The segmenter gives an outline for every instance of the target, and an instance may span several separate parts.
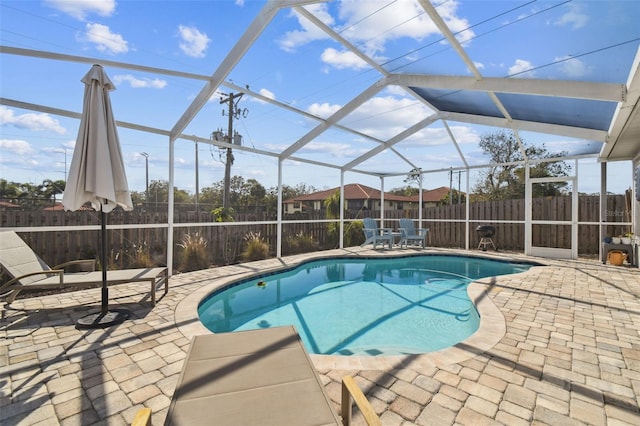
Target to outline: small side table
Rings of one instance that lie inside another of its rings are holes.
[[[392,243],[394,246],[399,245],[400,241],[402,237],[402,233],[400,232],[394,231],[390,232],[390,233],[392,237]]]
[[[602,263],[606,264],[608,256],[609,251],[616,250],[625,251],[628,255],[628,260],[631,265],[636,267],[638,266],[638,262],[636,250],[636,246],[631,244],[623,244],[603,243],[602,256]]]

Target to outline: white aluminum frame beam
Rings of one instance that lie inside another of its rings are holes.
[[[619,138],[623,135],[625,131],[631,124],[634,114],[640,114],[638,105],[640,98],[640,48],[639,46],[627,82],[627,95],[625,101],[618,105],[611,123],[609,130],[609,139],[612,143],[605,144],[602,149],[600,154],[601,158],[609,158]]]
[[[386,79],[386,83],[408,87],[477,91],[488,92],[559,97],[616,102],[624,102],[627,96],[627,87],[623,84],[600,83],[577,81],[515,78],[505,78],[483,77],[480,81],[473,77],[437,75],[403,74],[391,74]]]
[[[510,121],[505,118],[473,115],[472,114],[447,112],[441,112],[441,118],[453,121],[489,126],[507,128],[516,128],[520,130],[536,132],[584,139],[603,142],[607,141],[608,135],[606,131],[559,125],[546,123],[517,120]]]

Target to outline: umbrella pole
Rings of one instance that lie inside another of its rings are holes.
[[[101,311],[102,315],[107,315],[108,311],[108,302],[109,298],[108,294],[107,277],[107,240],[106,223],[107,217],[101,206],[101,234],[102,252],[101,254],[102,258],[101,262],[102,270],[102,294]]]
[[[107,279],[107,236],[106,223],[107,219],[106,215],[101,206],[101,241],[102,249],[101,258],[102,280],[102,292],[101,308],[100,312],[92,313],[78,319],[76,323],[76,328],[104,328],[124,322],[130,315],[128,311],[121,309],[109,311],[108,306],[109,301]]]

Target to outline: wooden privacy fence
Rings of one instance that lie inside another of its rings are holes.
[[[478,247],[479,241],[475,228],[479,225],[489,224],[497,227],[493,240],[500,250],[524,252],[525,224],[525,199],[517,199],[471,203],[469,207],[469,226],[470,248]],[[466,204],[457,204],[424,209],[422,227],[430,228],[430,244],[434,246],[455,248],[464,247],[465,241],[465,228]],[[599,196],[579,196],[578,201],[578,253],[582,255],[597,255],[600,247],[599,229],[600,205]],[[621,222],[631,222],[631,208],[628,198],[623,195],[607,196],[605,235],[611,236],[620,235],[631,232],[630,226],[615,224]],[[567,196],[534,198],[532,211],[534,220],[563,221],[571,221],[571,197]],[[535,246],[563,248],[569,247],[571,237],[569,225],[533,225],[532,230],[532,242]],[[401,217],[418,218],[418,211],[393,211],[385,212],[386,226],[394,226],[395,221]]]
[[[0,211],[0,227],[54,227],[54,231],[40,232],[19,232],[36,253],[51,265],[78,258],[99,258],[100,230],[66,232],[64,227],[73,226],[100,225],[100,213],[92,211],[69,212],[13,209]],[[239,262],[248,232],[259,233],[262,239],[268,243],[273,256],[276,251],[277,227],[276,223],[250,223],[276,221],[262,213],[237,215],[235,224],[221,224],[217,226],[200,226],[196,224],[215,221],[210,213],[181,212],[175,213],[174,242],[174,267],[178,265],[181,249],[178,245],[183,241],[185,234],[198,232],[208,243],[207,250],[211,264],[226,264]],[[131,212],[114,211],[106,216],[109,225],[156,225],[160,227],[131,227],[108,230],[111,267],[127,267],[133,265],[138,251],[147,251],[155,264],[166,264],[167,217],[167,212],[147,212],[135,210]],[[475,202],[470,205],[470,248],[476,248],[480,241],[474,229],[481,224],[491,224],[497,228],[493,239],[500,250],[522,252],[524,248],[525,218],[525,200]],[[465,248],[465,204],[424,208],[422,226],[430,229],[429,244],[436,247]],[[287,238],[298,234],[310,236],[316,243],[314,250],[336,248],[337,239],[331,236],[323,212],[314,212],[310,214],[298,214],[286,217],[283,224],[283,255],[292,254],[286,244]],[[579,225],[579,254],[593,256],[599,252],[599,197],[581,196],[578,203]],[[615,223],[631,221],[628,202],[623,195],[607,196],[606,221],[606,234],[613,236],[630,232],[629,227]],[[534,199],[534,219],[567,220],[570,196]],[[565,247],[570,238],[569,227],[546,225],[533,228],[533,241],[536,246]],[[393,210],[384,213],[386,227],[397,228],[397,220],[402,217],[418,218],[418,210]],[[364,216],[381,217],[378,211],[347,212],[347,217],[359,219]]]

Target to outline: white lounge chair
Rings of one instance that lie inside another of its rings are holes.
[[[365,235],[365,241],[361,245],[361,247],[371,243],[376,250],[377,244],[381,243],[383,248],[386,242],[391,250],[393,242],[393,237],[392,232],[390,228],[378,228],[376,221],[372,218],[364,218],[363,220],[364,226],[363,230]]]
[[[412,220],[407,218],[402,218],[399,222],[399,229],[401,234],[400,241],[400,246],[407,248],[409,243],[413,245],[418,244],[423,248],[426,247],[429,229],[427,228],[415,228]]]
[[[102,271],[95,271],[95,260],[77,260],[50,267],[13,231],[1,231],[0,236],[0,265],[5,272],[11,276],[10,280],[0,286],[0,299],[5,299],[8,304],[12,303],[21,291],[29,290],[62,289],[72,287],[93,287],[102,283]],[[165,295],[168,291],[167,267],[162,267],[152,268],[128,269],[107,271],[107,284],[113,284],[135,282],[150,282],[152,306],[156,301],[156,287],[164,281]],[[65,273],[64,268],[72,265],[79,266],[86,272]]]

